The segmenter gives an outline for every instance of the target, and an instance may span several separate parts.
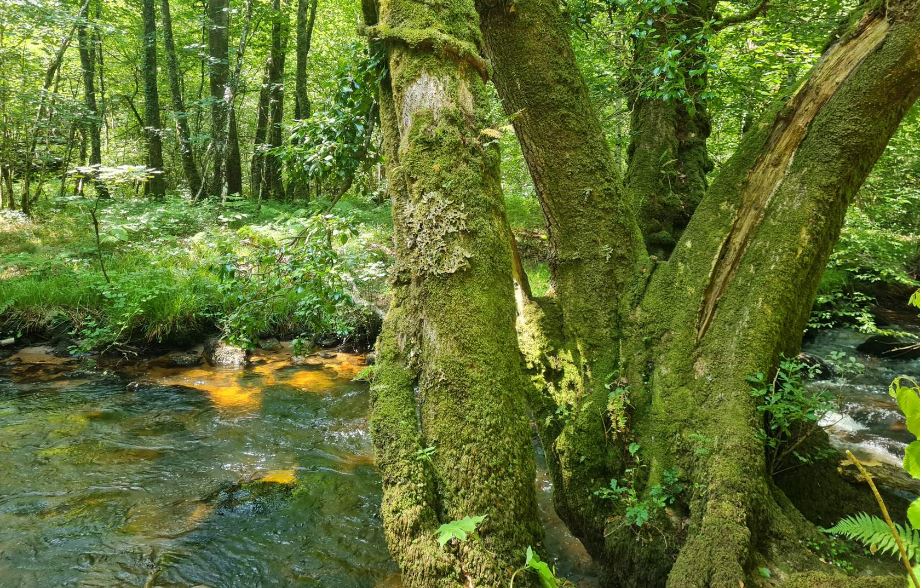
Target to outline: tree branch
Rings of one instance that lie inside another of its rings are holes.
[[[726,17],[715,22],[712,28],[716,32],[730,26],[750,21],[765,13],[769,5],[770,0],[761,0],[757,5],[748,11],[743,13]]]

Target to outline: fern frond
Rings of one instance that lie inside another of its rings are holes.
[[[872,552],[880,552],[891,555],[899,556],[899,549],[889,527],[885,521],[879,517],[870,515],[866,513],[858,513],[846,517],[837,522],[834,526],[824,530],[828,533],[835,535],[840,535],[859,542],[870,548]],[[911,560],[918,561],[920,548],[919,532],[906,525],[895,524],[897,530]]]

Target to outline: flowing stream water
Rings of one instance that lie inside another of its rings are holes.
[[[367,384],[352,380],[365,364],[361,355],[324,352],[297,361],[288,350],[257,356],[254,365],[241,370],[206,367],[158,367],[155,361],[117,369],[84,369],[77,361],[54,357],[47,348],[26,348],[0,364],[0,587],[115,586],[163,587],[184,586],[231,587],[287,586],[400,587],[399,572],[387,552],[379,517],[380,489],[367,430]],[[837,441],[880,459],[897,460],[908,437],[886,389],[893,375],[918,373],[918,361],[861,359],[868,365],[864,375],[850,381],[828,381],[846,401],[833,429]],[[583,587],[595,586],[594,571],[585,551],[553,513],[547,472],[539,468],[536,490],[547,533],[546,545],[560,574]],[[853,353],[855,338],[838,331],[818,337],[807,350],[821,357],[841,348]]]

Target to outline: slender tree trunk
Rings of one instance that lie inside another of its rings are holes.
[[[295,79],[294,108],[293,116],[295,120],[310,118],[311,109],[307,89],[307,62],[316,15],[318,0],[298,0],[296,27],[296,56]]]
[[[143,38],[143,58],[142,69],[144,80],[145,107],[144,112],[145,131],[148,145],[148,157],[147,166],[154,171],[154,175],[148,180],[146,193],[156,198],[162,198],[165,194],[165,181],[163,171],[161,124],[158,87],[157,81],[156,36],[156,20],[154,0],[142,0]]]
[[[222,195],[235,194],[242,194],[242,172],[238,130],[236,118],[236,96],[239,85],[245,53],[249,40],[253,8],[253,0],[247,0],[242,23],[240,38],[236,52],[235,67],[228,80],[224,93],[227,115],[227,124],[226,131],[227,147],[225,156],[226,188]]]
[[[209,192],[212,196],[220,197],[225,193],[226,183],[226,168],[228,112],[228,104],[225,98],[228,82],[229,67],[228,58],[229,47],[228,43],[229,13],[229,0],[207,0],[207,14],[209,22],[208,35],[209,75],[209,84],[211,99],[211,116],[212,120],[211,137],[211,148],[213,160],[212,178]]]
[[[195,160],[194,151],[191,141],[188,120],[188,113],[185,107],[180,73],[173,35],[172,21],[169,8],[169,0],[161,0],[161,14],[166,62],[174,115],[176,122],[177,135],[181,160],[185,177],[193,197],[198,197],[201,192],[202,181]]]
[[[35,121],[33,126],[24,164],[24,173],[21,196],[21,209],[24,214],[30,214],[31,187],[32,167],[38,139],[38,133],[41,122],[47,115],[48,101],[48,93],[55,81],[66,51],[76,31],[77,25],[74,25],[69,32],[63,39],[58,49],[46,69],[38,105]],[[83,13],[90,0],[85,0],[78,13]]]
[[[90,145],[89,166],[101,166],[101,153],[100,118],[97,106],[95,86],[96,52],[94,41],[97,37],[96,33],[91,34],[89,24],[89,4],[86,4],[81,14],[77,31],[79,55],[81,63],[84,94],[84,102],[87,112],[83,131],[89,136]],[[108,198],[108,191],[103,182],[96,179],[94,185],[99,198]]]
[[[605,570],[604,584],[617,586],[738,587],[752,580],[755,561],[775,560],[819,565],[801,545],[818,534],[766,472],[764,450],[756,435],[760,423],[746,377],[771,371],[780,353],[795,352],[823,269],[840,229],[848,202],[869,172],[904,113],[918,96],[918,1],[906,0],[859,10],[843,37],[832,45],[792,98],[757,124],[703,198],[670,261],[649,267],[622,253],[610,268],[566,279],[560,267],[555,268],[555,299],[521,303],[520,345],[539,385],[531,400],[555,484],[555,503],[562,517]],[[578,180],[597,187],[613,176],[611,163],[589,165],[604,143],[570,53],[565,27],[552,0],[520,0],[512,7],[483,0],[481,22],[500,97],[515,126],[547,219],[550,241],[557,251],[577,250],[589,241],[608,261],[607,247],[644,251],[633,230],[612,241],[592,217],[600,216],[627,226],[636,215],[629,204],[617,209],[625,218],[614,218],[594,205],[582,205],[586,221],[563,225],[579,213]],[[627,503],[593,496],[591,491],[631,477],[640,501],[648,497],[673,467],[681,476],[687,491],[670,509],[653,514],[649,525],[639,529],[626,520]],[[596,345],[598,359],[582,351],[605,339],[579,322],[613,315],[605,326],[615,332],[607,349]],[[830,477],[825,496],[853,505],[864,497]],[[865,581],[825,575],[815,585],[862,585]],[[609,381],[609,398],[593,397],[594,377]],[[600,427],[579,419],[594,400]],[[615,185],[607,202],[622,202]],[[604,377],[593,365],[612,367]],[[633,452],[622,450],[629,442],[638,443]]]
[[[284,99],[284,66],[289,28],[288,22],[287,3],[283,4],[278,0],[273,0],[273,8],[276,12],[273,20],[270,51],[266,62],[264,79],[260,94],[258,109],[254,152],[251,163],[251,183],[253,191],[260,199],[267,198],[283,200],[285,196],[280,157],[268,151],[282,145],[282,123]]]
[[[488,96],[482,79],[487,65],[478,54],[480,39],[472,0],[424,4],[408,0],[394,0],[381,4],[381,23],[368,28],[369,37],[386,42],[389,69],[381,90],[382,125],[392,200],[397,267],[391,305],[377,346],[379,355],[373,383],[370,424],[384,489],[382,510],[385,534],[408,587],[505,586],[522,560],[525,548],[540,541],[534,489],[534,461],[525,409],[525,382],[516,345],[511,254],[494,142],[481,132]],[[440,547],[434,537],[440,523],[485,514],[476,539]],[[431,459],[420,458],[421,450],[432,447]]]

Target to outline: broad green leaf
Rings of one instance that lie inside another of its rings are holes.
[[[919,395],[917,387],[909,387],[903,386],[901,378],[897,378],[891,385],[890,390],[890,395],[896,399],[901,410],[906,418],[907,429],[918,439],[920,433],[919,429],[920,425],[920,414]]]
[[[771,575],[771,571],[767,568],[765,567],[761,567],[757,569],[759,570],[758,571],[761,576],[765,578],[770,578],[772,574]]]
[[[465,541],[469,534],[476,532],[478,525],[487,517],[484,515],[473,517],[469,516],[443,524],[436,531],[438,544],[442,547],[453,539],[457,539],[461,542]]]
[[[907,510],[907,516],[908,520],[914,529],[920,529],[920,499],[916,498],[909,506]]]
[[[538,555],[534,553],[530,545],[526,551],[526,567],[537,574],[542,588],[558,588],[559,586],[555,575],[546,562],[542,561]]]
[[[914,479],[919,479],[920,475],[920,443],[918,439],[909,444],[906,449],[903,465],[905,471],[911,475]]]

